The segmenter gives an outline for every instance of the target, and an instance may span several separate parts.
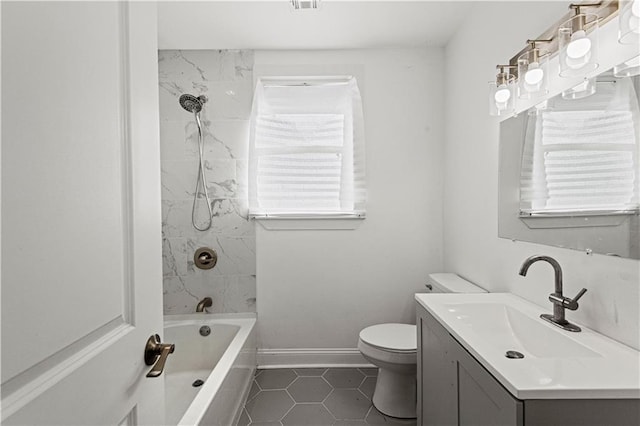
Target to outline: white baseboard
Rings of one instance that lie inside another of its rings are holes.
[[[279,368],[307,368],[330,367],[359,367],[370,368],[374,366],[365,359],[357,348],[304,348],[300,349],[258,349],[257,354],[257,358],[258,368],[262,369]]]

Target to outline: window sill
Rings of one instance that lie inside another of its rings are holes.
[[[521,213],[519,217],[530,229],[578,228],[583,227],[593,227],[618,226],[628,219],[627,218],[638,214],[636,210],[629,211],[595,212],[585,212],[541,214],[535,214]]]
[[[364,214],[356,215],[319,215],[279,215],[275,216],[269,215],[255,215],[251,217],[265,229],[270,230],[353,230],[357,229],[365,218]]]

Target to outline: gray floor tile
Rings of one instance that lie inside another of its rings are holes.
[[[299,377],[286,389],[297,403],[306,402],[312,403],[313,402],[322,402],[329,394],[332,390],[332,387],[321,377]]]
[[[301,369],[294,369],[294,370],[298,376],[302,377],[311,376],[321,376],[326,372],[327,368],[303,368]]]
[[[254,380],[252,383],[251,387],[248,394],[247,401],[249,401],[255,397],[260,390],[260,389],[256,381]]]
[[[359,391],[354,389],[335,389],[324,402],[325,407],[326,406],[336,419],[341,419],[364,420],[365,417],[371,406],[371,401]]]
[[[370,402],[377,378],[377,368],[313,368],[311,369],[288,369],[258,370],[238,426],[247,426],[247,421],[251,421],[250,426],[355,426],[376,425],[399,426],[416,426],[416,419],[398,419],[381,414]],[[274,388],[265,390],[262,386]]]
[[[400,419],[387,416],[381,413],[373,406],[365,419],[368,425],[382,425],[405,426],[416,426],[416,419]]]
[[[334,417],[332,416],[322,404],[297,404],[282,420],[283,425],[288,426],[332,426],[335,421]]]
[[[367,376],[377,376],[378,374],[378,368],[359,368],[360,371]]]
[[[376,380],[377,382],[377,377],[367,377],[362,383],[359,387],[359,390],[370,399],[372,399],[375,388]]]
[[[322,376],[335,388],[357,388],[362,382],[365,377],[363,373],[356,368],[331,368]]]
[[[238,421],[237,426],[245,426],[249,425],[250,421],[250,419],[247,414],[246,409],[243,409],[240,416]]]
[[[296,379],[297,375],[292,369],[271,369],[269,370],[265,370],[255,379],[262,390],[285,389]]]
[[[267,422],[280,421],[285,414],[295,404],[285,390],[271,390],[269,391],[261,391],[250,401],[246,405],[246,409],[249,416],[253,422]]]

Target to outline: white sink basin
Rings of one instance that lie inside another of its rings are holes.
[[[416,294],[416,300],[430,312],[449,332],[462,345],[518,399],[540,399],[573,398],[579,399],[640,398],[640,353],[628,347],[584,327],[582,332],[575,333],[563,330],[539,318],[540,313],[551,313],[552,305],[545,309],[511,294],[497,293],[482,294]],[[510,359],[505,356],[507,351],[516,351],[525,356],[521,359]]]
[[[491,341],[494,345],[507,346],[524,354],[540,358],[597,357],[601,355],[547,326],[545,322],[530,317],[508,305],[497,303],[449,303],[444,305],[448,312],[452,313],[462,326],[469,328],[475,333],[482,335],[487,342]]]

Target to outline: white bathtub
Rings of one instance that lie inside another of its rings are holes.
[[[165,316],[164,334],[163,341],[175,344],[175,352],[169,356],[163,376],[165,381],[165,420],[167,425],[204,425],[229,426],[236,423],[255,373],[256,363],[255,314],[191,314]],[[204,338],[198,330],[205,325],[211,328],[211,333]],[[205,382],[200,387],[192,387],[193,382],[199,379]]]

